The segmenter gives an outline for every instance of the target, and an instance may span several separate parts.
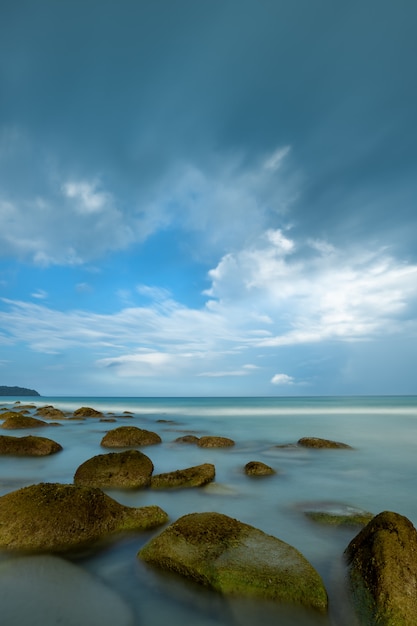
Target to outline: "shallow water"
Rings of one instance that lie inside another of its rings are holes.
[[[157,492],[149,490],[130,491],[108,490],[108,494],[122,503],[131,506],[160,505],[172,521],[189,512],[216,511],[227,514],[277,537],[299,549],[323,577],[329,596],[329,613],[325,618],[312,612],[279,607],[274,604],[226,598],[174,576],[151,570],[136,558],[137,551],[152,536],[161,530],[121,537],[89,552],[66,557],[104,581],[125,600],[133,612],[135,625],[159,626],[168,621],[174,626],[190,623],[195,625],[248,626],[257,623],[286,626],[356,626],[356,620],[349,603],[343,552],[359,528],[334,528],[320,525],[304,516],[304,510],[321,502],[346,504],[377,513],[387,509],[402,513],[417,525],[417,501],[414,495],[417,433],[417,397],[333,398],[242,398],[186,399],[90,398],[0,398],[0,406],[15,407],[14,401],[40,406],[51,404],[70,413],[82,405],[117,414],[117,423],[106,423],[90,417],[84,421],[66,421],[40,429],[3,432],[17,436],[33,434],[49,437],[62,444],[64,451],[50,457],[36,458],[0,457],[0,495],[36,482],[72,482],[76,468],[88,458],[106,451],[99,444],[107,430],[123,425],[133,425],[157,431],[164,443],[142,449],[154,461],[155,474],[208,462],[216,466],[216,481],[205,488]],[[205,449],[173,442],[177,437],[186,433],[223,435],[235,439],[236,446],[226,449]],[[279,448],[275,446],[294,443],[302,436],[318,436],[348,443],[354,450],[309,450],[296,447]],[[243,474],[243,466],[250,460],[261,460],[277,470],[276,476],[254,479]],[[12,557],[3,553],[0,558],[3,562]]]

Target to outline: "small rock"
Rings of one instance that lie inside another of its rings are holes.
[[[136,450],[129,450],[123,452],[98,455],[86,461],[78,467],[74,476],[74,483],[80,485],[107,488],[117,487],[120,488],[139,488],[149,486],[154,467],[152,461],[144,454]]]
[[[251,461],[246,464],[244,468],[244,472],[249,476],[266,476],[276,474],[276,471],[265,463],[258,461]]]
[[[0,547],[12,551],[18,550],[44,552],[58,552],[85,546],[118,532],[146,530],[164,524],[168,518],[166,513],[157,506],[134,508],[124,506],[105,494],[100,489],[69,484],[49,483],[40,483],[17,490],[0,497]]]
[[[144,430],[134,426],[122,426],[108,432],[102,439],[101,444],[104,447],[133,447],[158,444],[162,441],[158,434],[151,431]]]
[[[335,449],[339,448],[346,449],[352,449],[351,446],[344,443],[334,441],[320,438],[312,437],[305,437],[298,440],[297,444],[304,447],[313,448],[318,448]]]
[[[336,502],[313,502],[299,506],[304,509],[304,514],[310,519],[318,523],[336,526],[365,526],[375,516],[371,513],[350,505]]]
[[[185,435],[177,438],[176,438],[174,442],[177,443],[196,444],[198,443],[199,439],[200,438],[194,435]]]
[[[18,437],[0,435],[0,455],[23,456],[45,456],[53,454],[62,450],[62,446],[53,440],[47,438],[34,436]]]
[[[349,544],[345,552],[348,560],[351,586],[355,608],[363,624],[376,624],[383,626],[412,626],[416,624],[417,614],[417,532],[411,522],[405,517],[394,512],[384,511],[373,518]]]
[[[206,462],[205,464],[161,474],[153,476],[151,480],[151,487],[155,489],[200,487],[209,483],[215,479],[215,466]]]
[[[168,569],[225,594],[272,600],[288,604],[296,604],[314,608],[325,613],[327,609],[327,594],[320,576],[303,555],[290,545],[253,527],[220,513],[194,513],[182,517],[149,542],[138,554],[139,558],[159,568]]]
[[[215,436],[204,436],[199,438],[197,445],[200,447],[206,448],[229,447],[234,446],[235,442],[231,439],[225,437]]]
[[[40,407],[36,412],[36,414],[46,419],[63,420],[67,418],[64,412],[52,406]]]

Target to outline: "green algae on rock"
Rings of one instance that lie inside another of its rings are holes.
[[[76,417],[97,417],[99,418],[103,416],[103,413],[93,408],[89,407],[82,407],[74,411],[73,416]]]
[[[395,512],[384,511],[373,518],[350,543],[345,551],[349,567],[349,574],[354,604],[362,623],[367,625],[390,626],[415,626],[417,619],[417,532],[409,519]]]
[[[139,508],[133,508],[122,505],[102,492],[99,488],[87,487],[69,484],[51,483],[39,483],[8,493],[0,498],[0,549],[42,552],[60,552],[85,546],[118,532],[146,530],[166,523],[168,518],[166,513],[156,505]]]
[[[276,474],[276,471],[265,463],[258,461],[250,461],[245,465],[244,470],[245,474],[249,476],[255,476],[253,477],[264,476],[268,476]]]
[[[35,428],[47,426],[48,424],[45,422],[36,418],[19,413],[14,413],[13,415],[9,414],[1,426],[2,429],[10,429],[8,430]],[[5,413],[2,417],[4,417]]]
[[[156,489],[189,488],[203,486],[213,481],[215,477],[215,466],[212,464],[206,463],[200,465],[153,476],[151,480],[151,488]]]
[[[352,449],[352,447],[347,444],[340,442],[314,437],[304,437],[299,439],[297,443],[301,446],[311,448],[337,449]]]
[[[98,455],[89,459],[79,466],[74,475],[74,483],[79,485],[92,486],[107,488],[117,487],[122,488],[142,488],[149,485],[154,467],[150,458],[141,452],[136,450],[129,450],[122,452],[116,452]]]
[[[161,438],[157,433],[139,428],[135,426],[121,426],[108,432],[102,439],[101,446],[110,448],[129,447],[137,447],[145,445],[152,445],[161,443]]]
[[[48,405],[48,406],[41,407],[36,411],[36,415],[40,416],[45,419],[62,420],[66,419],[65,413],[61,410],[52,406]]]
[[[21,456],[47,456],[58,452],[63,449],[60,444],[48,438],[34,436],[16,437],[4,435],[0,435],[0,455]]]
[[[316,609],[323,612],[327,611],[327,594],[321,578],[313,567],[298,550],[282,541],[240,521],[219,513],[209,512],[205,513],[193,513],[182,517],[154,538],[139,551],[138,557],[153,566],[175,572],[224,594],[270,600],[288,604],[297,604]]]

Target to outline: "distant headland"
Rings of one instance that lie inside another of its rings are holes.
[[[0,386],[0,396],[41,396],[37,391],[17,386]]]

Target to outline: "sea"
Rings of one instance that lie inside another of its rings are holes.
[[[195,626],[270,626],[360,626],[350,600],[344,550],[360,529],[356,526],[331,526],[317,523],[304,514],[311,509],[341,511],[354,507],[375,514],[385,510],[396,511],[417,525],[416,479],[417,475],[417,396],[361,397],[251,397],[229,398],[31,397],[0,397],[0,408],[17,409],[19,404],[39,407],[51,405],[70,413],[83,406],[95,408],[116,421],[112,423],[89,417],[83,421],[67,420],[39,429],[3,432],[9,435],[40,434],[61,443],[63,450],[53,456],[34,458],[0,457],[0,495],[40,482],[72,483],[76,468],[90,457],[110,451],[100,446],[101,438],[110,430],[121,425],[134,425],[159,433],[163,443],[141,449],[153,461],[155,474],[212,462],[216,469],[216,481],[202,488],[166,490],[105,490],[111,497],[125,505],[135,507],[157,504],[166,511],[171,522],[188,513],[210,511],[223,513],[253,526],[294,546],[309,560],[322,577],[329,597],[329,612],[324,616],[312,611],[265,602],[226,597],[176,575],[154,570],[136,557],[141,547],[162,529],[114,537],[108,543],[59,557],[100,582],[104,600],[107,590],[116,595],[126,608],[129,626],[182,626],[186,623]],[[225,436],[236,441],[232,448],[207,449],[174,441],[185,434]],[[352,449],[307,449],[295,444],[306,435],[347,443]],[[260,478],[248,477],[242,469],[250,461],[263,461],[276,471],[276,475]],[[0,555],[0,600],[2,596],[2,575],[17,557],[4,550]],[[39,575],[35,604],[48,603],[49,588]],[[47,617],[37,617],[34,608],[26,624],[48,626]],[[94,605],[86,609],[85,626],[93,624]],[[14,626],[13,611],[10,618],[1,619],[2,626]],[[72,624],[68,615],[49,623]]]

